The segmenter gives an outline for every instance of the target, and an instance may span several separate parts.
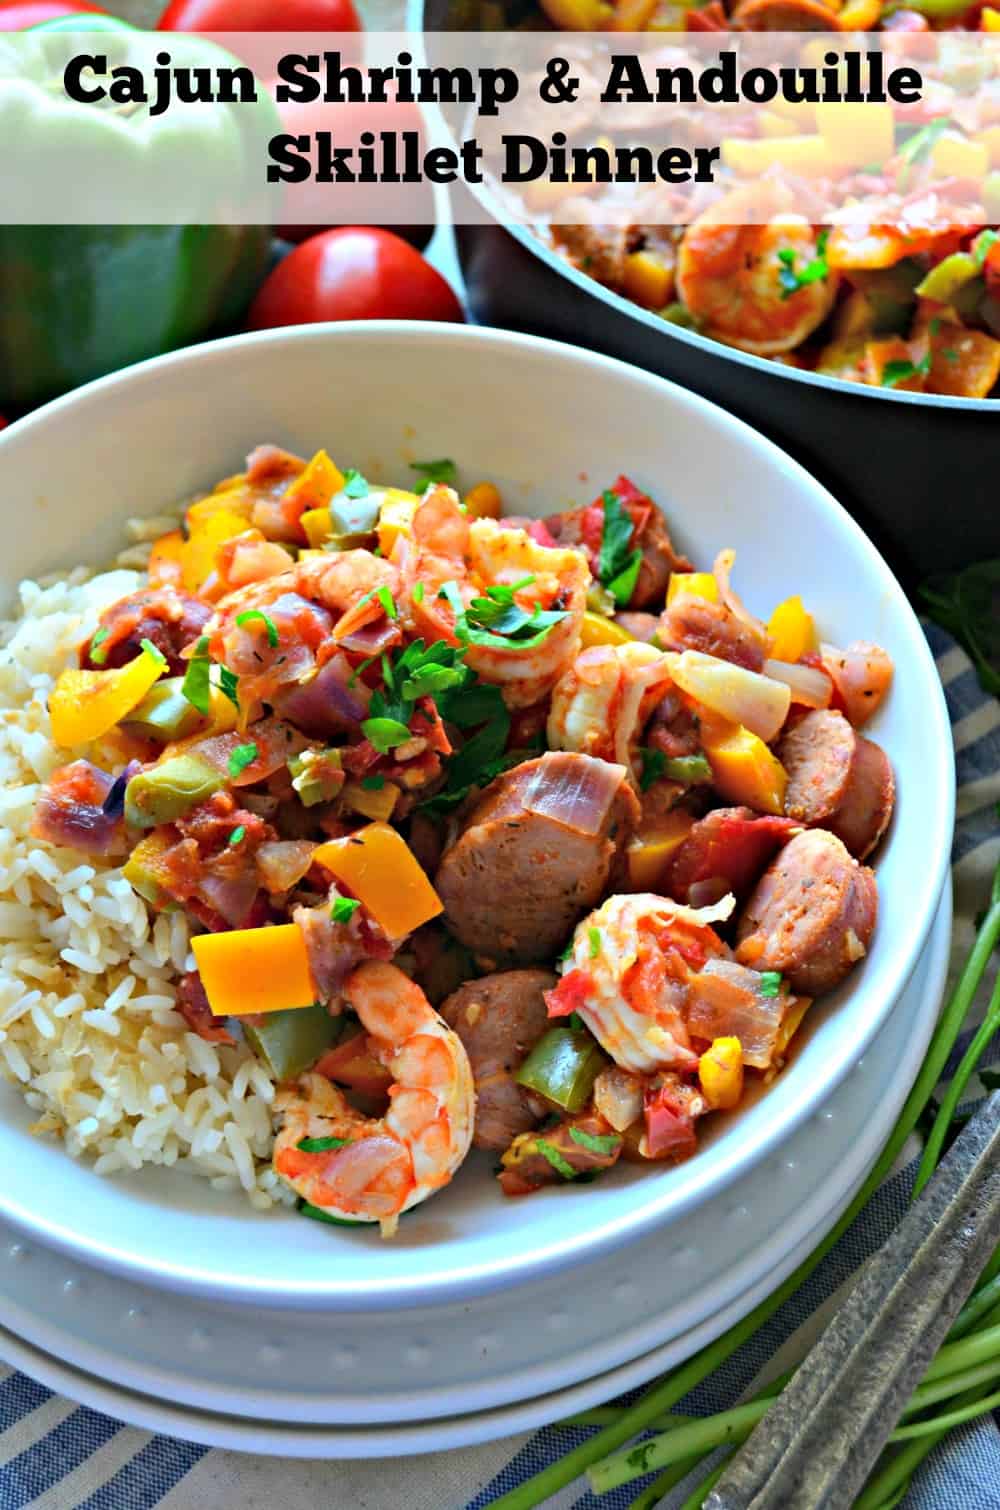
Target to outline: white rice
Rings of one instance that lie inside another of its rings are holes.
[[[244,1190],[259,1210],[294,1198],[270,1170],[272,1081],[247,1047],[210,1044],[192,1033],[174,1007],[177,975],[191,965],[186,919],[178,912],[154,917],[117,868],[35,840],[29,834],[33,810],[43,782],[72,756],[52,743],[46,702],[56,676],[69,664],[105,606],[139,587],[149,540],[175,522],[155,519],[133,527],[134,545],[118,561],[137,570],[111,570],[89,580],[82,569],[49,584],[22,583],[22,614],[8,627],[0,658],[0,1072],[18,1087],[38,1116],[32,1131],[61,1138],[70,1155],[88,1157],[102,1175],[137,1170],[147,1164],[174,1165],[207,1178],[219,1189]]]

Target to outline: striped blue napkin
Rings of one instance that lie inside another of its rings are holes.
[[[0,1510],[236,1510],[320,1510],[481,1510],[584,1439],[584,1431],[548,1428],[502,1442],[441,1454],[366,1463],[273,1460],[206,1448],[125,1426],[86,1407],[78,1407],[17,1372],[0,1368]],[[926,627],[944,686],[953,729],[959,786],[953,869],[955,903],[952,972],[968,950],[1000,850],[1000,703],[982,693],[967,657],[943,631]],[[824,1313],[860,1263],[883,1242],[903,1212],[916,1167],[914,1145],[811,1279],[760,1332],[681,1404],[682,1411],[706,1415],[733,1404],[780,1351],[782,1367],[807,1349]],[[955,1432],[930,1457],[902,1503],[905,1510],[1000,1510],[1000,1432],[991,1417]],[[624,1510],[639,1489],[636,1484],[597,1499],[579,1482],[548,1501],[553,1510]],[[971,1027],[960,1040],[944,1077],[950,1076],[973,1033]],[[1000,1061],[1000,1041],[987,1059]]]

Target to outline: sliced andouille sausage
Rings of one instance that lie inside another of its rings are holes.
[[[768,644],[766,633],[757,630],[722,603],[710,601],[693,595],[682,594],[662,614],[657,627],[657,639],[664,648],[680,651],[687,649],[695,650],[759,672],[762,668],[767,655]]]
[[[466,982],[447,998],[439,1009],[446,1022],[454,1029],[466,1048],[476,1087],[475,1146],[501,1151],[518,1135],[533,1128],[549,1108],[513,1077],[530,1050],[550,1025],[543,993],[556,987],[558,977],[546,969],[524,969],[497,973]]]
[[[785,798],[785,814],[809,826],[822,826],[839,836],[856,859],[863,859],[872,851],[885,832],[893,810],[895,787],[891,764],[885,752],[873,742],[857,734],[843,714],[835,710],[813,710],[785,734],[776,750],[789,778]]]
[[[625,768],[579,753],[550,752],[504,773],[488,787],[467,818],[457,838],[444,853],[434,882],[452,932],[475,954],[496,964],[527,964],[550,960],[563,947],[573,926],[605,895],[614,866],[639,818],[639,807]]]
[[[748,893],[775,852],[800,826],[793,819],[757,814],[747,807],[717,808],[697,821],[676,851],[666,878],[666,894],[686,905],[700,907],[719,900],[730,891],[740,899]]]
[[[738,924],[736,961],[757,971],[780,971],[795,992],[814,996],[834,989],[867,952],[875,927],[877,912],[877,887],[873,872],[853,859],[840,839],[823,829],[809,829],[793,837],[770,864],[753,893]]]

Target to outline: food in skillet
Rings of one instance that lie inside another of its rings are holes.
[[[0,1050],[5,1068],[72,1152],[95,1151],[100,1170],[176,1161],[265,1204],[293,1199],[316,1220],[395,1226],[400,1215],[448,1184],[473,1144],[500,1154],[500,1186],[508,1196],[593,1177],[623,1158],[651,1164],[693,1155],[703,1117],[738,1107],[749,1081],[774,1077],[812,999],[837,987],[869,950],[877,916],[876,878],[866,863],[892,817],[894,774],[882,749],[860,732],[891,684],[891,659],[874,644],[823,645],[797,596],[758,621],[732,589],[733,552],[722,549],[710,571],[679,554],[656,503],[623,475],[591,503],[538,520],[503,518],[497,488],[481,483],[460,499],[451,462],[417,463],[418,491],[376,485],[319,452],[308,462],[267,445],[151,543],[146,570],[30,590],[3,659],[8,824],[1,926],[12,933],[0,1010]]]

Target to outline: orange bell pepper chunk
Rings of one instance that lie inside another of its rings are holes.
[[[224,507],[219,507],[210,513],[199,517],[197,526],[192,528],[186,547],[182,565],[182,584],[187,591],[197,593],[215,567],[216,554],[220,545],[244,533],[247,529],[247,520],[242,514]]]
[[[399,833],[385,822],[374,822],[352,834],[320,845],[313,853],[313,862],[323,866],[358,898],[390,939],[400,939],[443,911],[443,905],[424,871]]]
[[[502,499],[499,491],[492,482],[481,482],[471,488],[465,498],[466,511],[470,518],[486,518],[499,519],[502,514]]]
[[[787,777],[784,767],[764,742],[754,733],[741,725],[703,720],[702,743],[711,767],[715,787],[729,802],[748,806],[759,812],[782,815]]]
[[[310,969],[304,935],[296,923],[282,925],[194,935],[191,944],[203,987],[213,1014],[217,1016],[238,1016],[311,1006],[318,996]]]
[[[324,450],[320,450],[311,459],[303,470],[291,483],[282,495],[282,502],[291,505],[301,513],[328,507],[334,496],[342,490],[346,479]]]

